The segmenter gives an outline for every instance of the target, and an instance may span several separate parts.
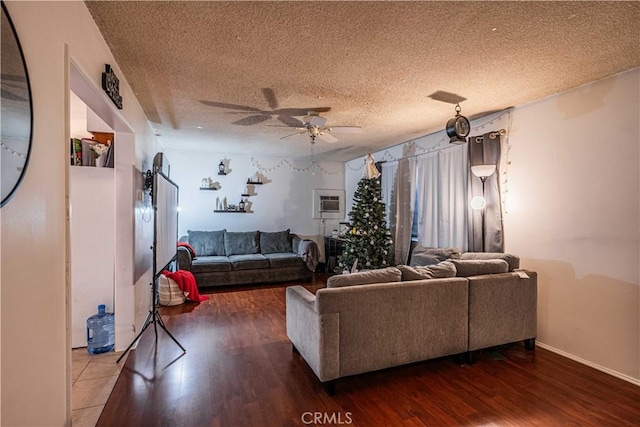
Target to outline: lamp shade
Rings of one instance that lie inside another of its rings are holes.
[[[494,173],[496,169],[496,165],[492,164],[490,165],[477,165],[471,166],[471,171],[476,177],[481,178],[485,178],[490,176]]]

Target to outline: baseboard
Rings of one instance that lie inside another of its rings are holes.
[[[543,343],[536,341],[536,346],[540,347],[570,359],[600,371],[628,382],[637,386],[640,386],[640,380],[608,368],[602,366],[574,355],[558,349]]]

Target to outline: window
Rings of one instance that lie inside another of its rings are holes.
[[[330,219],[343,219],[345,216],[345,190],[317,189],[313,189],[313,218]]]

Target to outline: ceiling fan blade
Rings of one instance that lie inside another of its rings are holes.
[[[263,122],[270,119],[270,115],[264,115],[260,114],[262,115],[254,115],[232,122],[233,125],[249,126]]]
[[[274,110],[278,108],[278,103],[275,94],[274,90],[270,88],[262,88],[262,92],[270,108]]]
[[[277,120],[286,125],[290,127],[303,127],[304,125],[302,122],[297,119],[293,117],[281,115],[277,117]]]
[[[205,105],[210,106],[222,108],[233,109],[244,111],[257,112],[263,112],[260,109],[252,107],[240,105],[226,103],[211,101],[200,100],[199,102]]]
[[[281,140],[295,135],[299,135],[305,133],[305,131],[298,131],[300,132],[296,132],[285,136],[280,138]]]
[[[308,108],[283,108],[278,110],[277,113],[281,115],[290,116],[300,117],[308,115],[310,111],[311,112],[317,113],[330,111],[330,107],[312,107]]]
[[[338,141],[339,140],[332,135],[328,133],[321,133],[317,135],[317,139],[321,140],[328,143],[334,143]]]
[[[305,122],[309,123],[310,125],[315,126],[320,128],[324,127],[325,123],[326,123],[327,119],[323,117],[312,115],[311,116],[307,116],[304,118]]]
[[[363,129],[361,127],[351,126],[332,126],[328,128],[328,130],[334,133],[363,133]]]

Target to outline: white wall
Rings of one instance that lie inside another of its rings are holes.
[[[503,150],[501,181],[504,206],[505,250],[521,256],[521,267],[538,271],[538,343],[544,347],[629,381],[640,384],[640,98],[640,68],[623,73],[473,122],[472,136],[499,129],[510,130],[507,141],[512,146],[508,154]],[[390,160],[412,152],[419,154],[440,144],[444,137],[444,130],[415,140],[414,148],[404,144],[374,153],[376,160]],[[363,157],[346,163],[346,179],[347,201],[351,199],[362,173]]]
[[[6,4],[16,28],[26,59],[33,97],[34,124],[31,157],[22,183],[12,199],[1,209],[1,267],[0,295],[1,331],[0,399],[1,425],[58,426],[71,424],[71,385],[69,320],[66,254],[67,250],[66,186],[69,150],[69,114],[66,108],[69,94],[65,48],[79,62],[98,88],[105,63],[111,63],[120,78],[120,90],[124,100],[124,108],[121,113],[136,132],[135,143],[136,166],[142,170],[143,159],[154,153],[152,132],[144,114],[96,27],[83,2],[8,2]],[[136,288],[136,296],[146,294],[146,288],[139,292]]]
[[[71,289],[71,347],[87,347],[86,319],[96,313],[98,304],[105,304],[107,312],[114,312],[115,248],[115,174],[113,168],[74,166],[70,169],[69,189],[70,215]]]
[[[319,219],[313,219],[312,204],[313,189],[344,189],[344,168],[342,163],[334,162],[320,162],[326,173],[316,168],[313,172],[296,172],[293,168],[306,168],[310,161],[298,162],[289,159],[290,166],[283,162],[276,170],[261,172],[268,182],[262,185],[255,185],[256,196],[249,197],[252,213],[245,214],[227,213],[214,213],[216,199],[227,197],[228,203],[238,204],[245,187],[247,179],[260,171],[256,166],[260,166],[263,170],[272,168],[278,165],[283,159],[255,157],[256,164],[252,163],[252,157],[231,154],[207,152],[182,151],[166,149],[164,152],[171,166],[170,171],[171,179],[178,184],[181,210],[179,216],[179,236],[186,235],[188,230],[216,230],[225,228],[230,231],[246,231],[250,230],[277,231],[289,228],[292,232],[306,236],[330,235],[332,230],[341,220],[326,220],[324,227]],[[201,178],[211,177],[214,182],[220,182],[221,188],[217,191],[200,191]],[[230,172],[227,176],[218,176],[218,166],[222,158],[228,160]]]
[[[640,277],[638,268],[640,257],[640,154],[640,69],[635,69],[516,109],[513,118],[509,196],[505,221],[506,249],[521,256],[523,266],[539,271],[538,296],[538,340],[543,344],[640,383]]]

